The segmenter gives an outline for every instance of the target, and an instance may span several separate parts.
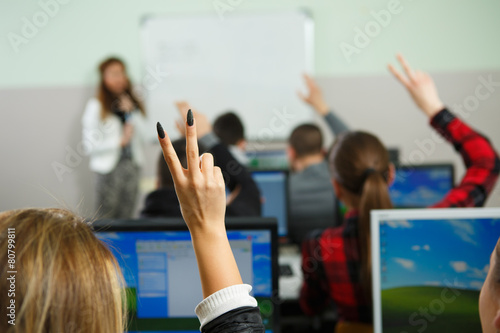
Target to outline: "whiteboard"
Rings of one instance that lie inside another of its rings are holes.
[[[206,114],[212,121],[223,112],[231,110],[237,113],[244,121],[247,138],[263,142],[284,139],[297,124],[311,120],[313,112],[297,97],[297,91],[303,88],[302,73],[312,73],[313,66],[314,30],[313,22],[307,14],[293,11],[262,14],[228,14],[222,19],[215,15],[163,16],[146,18],[141,27],[141,40],[144,63],[144,75],[142,84],[145,89],[145,98],[151,127],[159,120],[168,133],[176,133],[174,120],[179,118],[173,101],[186,99],[196,109]],[[161,75],[151,75],[156,69]]]

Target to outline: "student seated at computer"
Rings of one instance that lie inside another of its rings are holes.
[[[288,157],[292,172],[289,178],[289,220],[288,224],[289,236],[293,241],[299,243],[306,234],[312,230],[336,225],[335,203],[336,199],[330,179],[330,174],[323,147],[323,138],[320,128],[314,124],[301,124],[293,130],[288,140]],[[322,116],[333,133],[337,135],[347,130],[347,126],[331,111],[324,99],[321,91],[313,79],[305,74],[305,81],[308,88],[308,95],[299,94],[302,100],[311,106],[318,114]]]
[[[341,321],[372,324],[370,230],[370,211],[374,209],[386,209],[392,207],[388,188],[394,177],[394,167],[390,164],[387,150],[376,136],[363,132],[347,132],[336,140],[329,154],[329,163],[336,195],[348,208],[344,222],[341,227],[330,228],[307,239],[302,247],[304,281],[300,298],[302,309],[309,315],[320,313],[329,302],[336,304]],[[392,66],[388,68],[406,88],[419,108],[429,117],[431,126],[450,142],[461,155],[467,168],[466,174],[458,185],[433,207],[478,207],[482,206],[496,183],[500,169],[500,159],[489,141],[452,114],[441,101],[433,81],[428,74],[411,69],[402,56],[398,56],[399,60],[404,68],[406,77]]]
[[[245,138],[245,134],[244,125],[238,115],[233,112],[227,112],[217,117],[213,124],[213,133],[218,137],[221,142],[227,146],[230,152],[239,163],[246,166],[249,162],[248,158],[246,155],[246,148],[247,142]]]
[[[200,146],[212,153],[215,158],[215,164],[221,168],[226,181],[226,185],[230,193],[227,199],[227,205],[226,216],[243,216],[248,217],[261,215],[261,206],[260,193],[257,186],[246,168],[237,161],[229,151],[227,147],[213,134],[211,124],[205,116],[195,111],[194,113],[198,120],[198,125],[197,129],[200,140]],[[149,194],[145,200],[145,206],[141,213],[141,217],[165,217],[180,216],[180,212],[179,203],[176,196],[171,173],[160,155],[157,168],[157,189]],[[187,163],[185,148],[186,142],[184,138],[173,142],[174,149],[175,149],[183,166]],[[185,120],[189,105],[185,102],[180,102],[176,104],[182,116]],[[180,133],[184,136],[184,130]]]
[[[482,328],[482,333],[494,333],[500,331],[500,237],[490,257],[490,264],[488,274],[482,287],[479,299],[479,310]]]

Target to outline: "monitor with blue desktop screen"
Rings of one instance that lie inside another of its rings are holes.
[[[389,188],[389,194],[394,208],[420,208],[429,207],[437,203],[444,198],[454,185],[454,168],[452,164],[438,164],[434,165],[430,164],[428,165],[408,166],[400,165],[396,167],[396,172],[394,181]],[[341,221],[347,209],[343,202],[337,201],[337,207],[338,217]]]
[[[278,221],[278,232],[279,236],[287,236],[288,206],[287,179],[288,173],[285,171],[270,170],[272,171],[253,171],[252,176],[260,191],[262,203],[262,217],[275,217]]]
[[[454,179],[453,165],[449,164],[442,164],[440,165],[399,166],[396,169],[396,174],[394,182],[389,189],[390,196],[394,207],[401,208],[416,208],[432,206],[444,198],[447,193],[453,188]]]
[[[97,228],[97,237],[107,244],[115,256],[122,270],[126,285],[129,314],[129,332],[199,332],[199,322],[194,312],[196,305],[203,299],[197,263],[189,232],[180,224],[182,220],[173,227],[169,223],[148,225],[147,220],[130,227],[123,223],[104,229]],[[252,292],[259,304],[267,332],[275,332],[276,318],[273,307],[273,290],[277,289],[275,275],[276,257],[276,224],[262,224],[257,221],[253,226],[246,224],[235,226],[227,225],[228,237],[244,283],[254,286]]]
[[[459,332],[466,333],[481,332],[478,309],[478,299],[480,291],[489,269],[490,257],[500,235],[500,208],[471,208],[467,209],[454,208],[450,209],[408,209],[371,211],[373,300],[374,304],[374,333],[427,332]]]

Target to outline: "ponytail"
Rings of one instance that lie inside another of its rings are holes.
[[[365,288],[367,300],[372,300],[372,279],[371,270],[372,266],[371,253],[370,211],[376,209],[389,209],[393,207],[390,199],[386,177],[383,173],[370,168],[365,171],[365,180],[362,188],[359,209],[359,243],[361,263],[360,274],[360,281]]]
[[[389,195],[388,186],[388,179],[390,167],[389,156],[387,150],[379,139],[370,133],[357,131],[353,132],[345,132],[339,136],[332,147],[329,155],[330,169],[333,177],[346,191],[345,196],[359,212],[357,236],[360,262],[359,273],[360,281],[367,303],[371,304],[372,297],[371,252],[370,211],[376,209],[391,209],[392,205]]]
[[[330,170],[334,179],[345,189],[345,198],[359,212],[357,237],[360,263],[359,270],[359,279],[367,304],[372,304],[372,276],[371,271],[372,267],[371,248],[370,215],[370,211],[374,209],[391,209],[392,205],[389,195],[388,177],[390,168],[389,154],[380,140],[374,135],[369,133],[356,131],[357,132],[345,132],[339,136],[333,145],[329,154]]]

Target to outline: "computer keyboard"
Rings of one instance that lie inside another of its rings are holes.
[[[285,300],[298,300],[303,279],[301,267],[301,255],[298,247],[285,246],[281,246],[279,250],[278,263],[279,261],[279,277],[280,299]]]

